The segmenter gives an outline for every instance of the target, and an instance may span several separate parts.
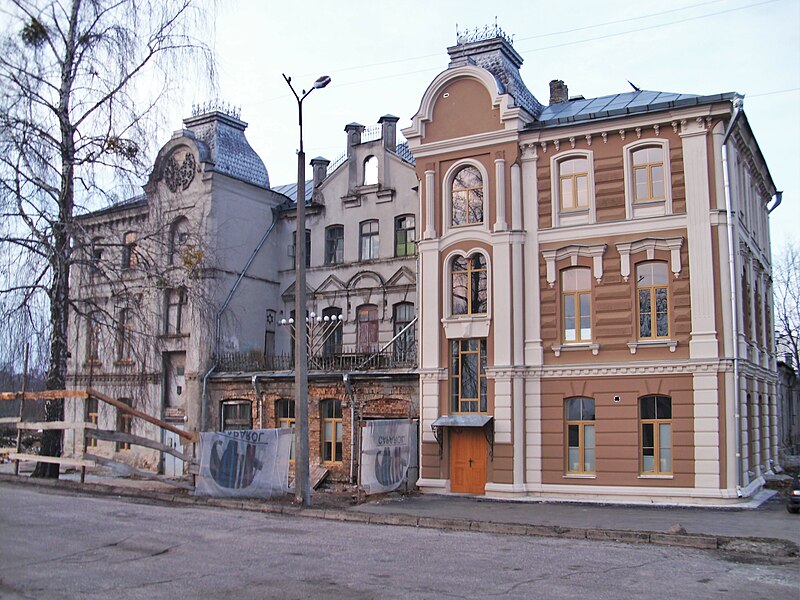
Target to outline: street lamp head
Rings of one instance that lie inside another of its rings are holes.
[[[314,82],[313,87],[316,89],[320,89],[325,87],[331,82],[331,78],[326,75],[321,76]]]

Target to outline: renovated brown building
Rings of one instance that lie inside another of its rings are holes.
[[[430,83],[405,135],[415,159],[420,188],[419,241],[421,488],[427,492],[719,503],[754,494],[777,461],[776,379],[772,337],[768,211],[776,190],[742,108],[742,97],[733,93],[702,96],[637,90],[598,98],[570,98],[564,81],[552,81],[549,105],[538,102],[520,78],[521,58],[498,27],[463,35],[449,50],[451,64]]]

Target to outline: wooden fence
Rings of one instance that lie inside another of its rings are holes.
[[[18,474],[19,461],[52,463],[67,467],[81,467],[81,483],[85,481],[86,467],[92,468],[98,465],[111,467],[115,472],[150,479],[156,479],[180,488],[195,489],[192,484],[158,478],[156,474],[139,470],[125,463],[88,452],[87,439],[94,439],[141,446],[174,456],[188,464],[190,473],[197,473],[196,444],[199,440],[199,433],[187,432],[93,389],[80,390],[66,389],[29,392],[12,392],[0,393],[0,401],[20,400],[19,416],[0,418],[0,425],[14,425],[17,430],[17,446],[0,448],[0,455],[6,455],[15,462],[15,474]],[[85,421],[23,421],[25,400],[49,400],[62,399],[66,402],[93,399],[110,405],[123,412],[177,435],[191,445],[190,452],[184,452],[155,440],[120,431],[99,429],[96,423]],[[75,430],[75,457],[53,457],[21,452],[21,431],[40,431],[51,430]]]

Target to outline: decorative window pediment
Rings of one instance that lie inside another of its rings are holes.
[[[556,264],[560,261],[566,259],[570,259],[570,266],[578,266],[578,257],[585,257],[592,258],[593,264],[592,273],[598,284],[602,281],[603,269],[602,259],[607,247],[606,243],[597,245],[573,245],[567,246],[554,250],[547,250],[542,252],[547,268],[547,281],[550,288],[554,287],[557,279],[557,273]]]
[[[656,250],[663,251],[669,251],[671,256],[670,263],[672,272],[675,278],[678,278],[682,269],[682,263],[680,253],[683,242],[683,237],[676,237],[674,238],[648,238],[628,243],[617,244],[616,247],[620,255],[621,273],[623,280],[627,282],[629,278],[631,270],[630,256],[642,252],[646,252],[648,261],[654,260]]]

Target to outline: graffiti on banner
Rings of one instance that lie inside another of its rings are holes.
[[[408,420],[376,420],[367,422],[363,429],[361,460],[361,486],[366,494],[384,493],[397,489],[406,478],[410,460],[411,450],[410,442],[411,424]]]
[[[196,495],[219,497],[260,497],[265,498],[288,493],[289,456],[292,433],[290,429],[263,429],[220,432],[200,432],[200,469],[196,484]]]

